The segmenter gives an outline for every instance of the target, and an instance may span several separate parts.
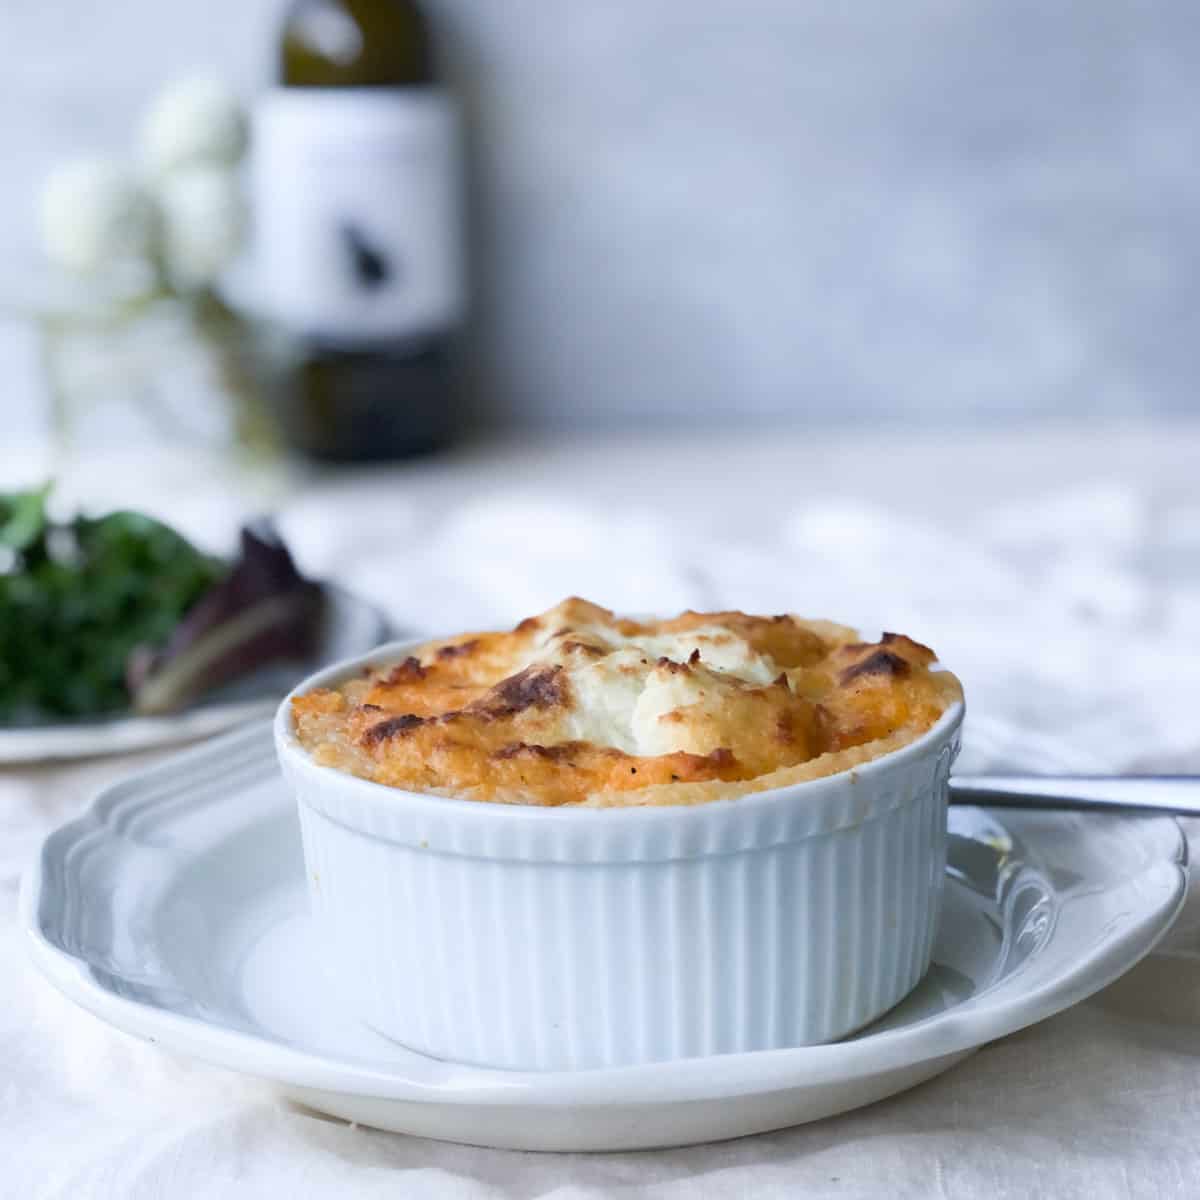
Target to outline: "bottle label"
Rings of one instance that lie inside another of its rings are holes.
[[[427,334],[452,327],[462,310],[460,199],[457,120],[451,99],[437,87],[381,88],[278,88],[267,93],[255,111],[254,149],[256,289],[265,315],[296,333],[351,344]]]

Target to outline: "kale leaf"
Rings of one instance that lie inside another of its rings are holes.
[[[229,572],[227,564],[198,550],[171,528],[139,512],[120,511],[97,517],[78,516],[67,522],[53,522],[47,515],[48,486],[0,496],[0,722],[12,724],[104,714],[129,708],[130,696],[126,684],[127,659],[135,646],[164,643],[190,608]]]

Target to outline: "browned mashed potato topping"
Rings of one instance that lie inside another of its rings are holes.
[[[292,700],[297,736],[316,761],[386,785],[464,798],[545,806],[688,804],[772,788],[845,770],[909,743],[930,727],[962,691],[953,674],[933,669],[934,652],[902,635],[886,633],[878,643],[864,643],[847,627],[789,616],[686,612],[671,620],[641,621],[624,618],[576,597],[505,632],[474,633],[423,645],[402,661],[368,671],[335,690],[317,689]]]

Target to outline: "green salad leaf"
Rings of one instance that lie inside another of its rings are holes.
[[[15,553],[26,552],[44,536],[47,521],[46,502],[52,485],[48,483],[39,488],[0,497],[0,544]]]
[[[227,564],[198,550],[170,527],[139,512],[117,511],[98,517],[78,516],[64,523],[47,517],[48,486],[0,496],[0,722],[12,724],[103,714],[129,708],[130,698],[126,683],[126,663],[134,646],[164,644],[187,611],[229,571]]]

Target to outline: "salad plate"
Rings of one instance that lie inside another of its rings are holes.
[[[945,901],[931,969],[914,993],[864,1032],[832,1044],[578,1071],[509,1072],[425,1057],[360,1025],[319,958],[312,938],[296,809],[278,772],[268,723],[255,723],[116,784],[101,794],[84,814],[49,836],[22,885],[22,920],[34,962],[56,987],[104,1022],[173,1051],[271,1082],[285,1095],[331,1115],[389,1130],[489,1146],[543,1150],[617,1150],[689,1144],[782,1128],[872,1103],[946,1071],[986,1043],[1059,1012],[1112,982],[1152,949],[1180,911],[1186,888],[1185,846],[1176,822],[1165,817],[952,808]]]
[[[0,766],[43,761],[77,759],[167,746],[215,734],[234,726],[268,717],[294,682],[322,666],[347,656],[365,653],[390,637],[388,618],[372,604],[328,582],[322,585],[325,609],[313,649],[302,659],[272,663],[214,691],[179,712],[155,716],[117,715],[74,720],[57,720],[17,726],[0,726]]]

